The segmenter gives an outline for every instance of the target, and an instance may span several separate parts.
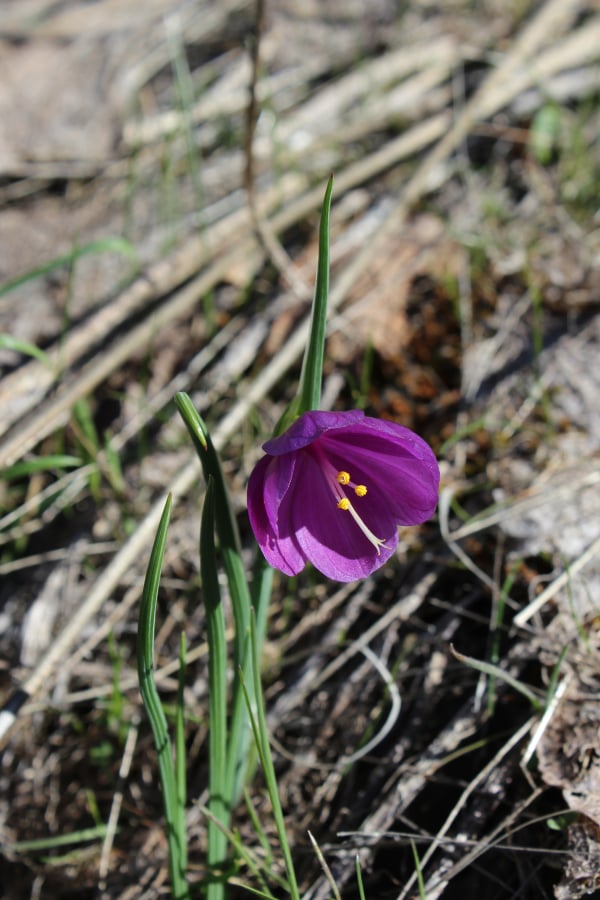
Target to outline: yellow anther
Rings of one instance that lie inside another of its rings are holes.
[[[336,477],[339,484],[344,485],[348,485],[350,481],[350,474],[344,470],[338,472]]]
[[[364,497],[367,493],[367,488],[365,485],[359,484],[354,489],[356,495],[360,497]]]
[[[344,497],[344,498],[340,499],[337,505],[338,508],[342,510],[346,510],[350,509],[351,505],[349,499]]]

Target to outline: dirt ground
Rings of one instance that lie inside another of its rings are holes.
[[[363,409],[413,428],[431,443],[441,463],[442,487],[436,519],[402,531],[398,556],[365,582],[340,586],[307,569],[292,581],[276,575],[263,671],[280,790],[303,898],[325,900],[334,894],[307,834],[315,836],[343,898],[359,898],[354,861],[359,858],[367,900],[580,898],[600,894],[600,314],[600,16],[593,0],[411,2],[192,0],[14,1],[0,12],[0,694],[1,703],[0,895],[12,898],[153,898],[170,894],[156,757],[134,676],[136,616],[149,549],[166,494],[175,497],[159,607],[156,672],[167,708],[174,702],[179,634],[184,629],[189,649],[186,683],[191,882],[200,889],[205,868],[207,693],[205,632],[198,567],[198,531],[204,484],[172,399],[179,389],[190,393],[223,456],[249,566],[254,552],[244,504],[247,477],[296,384],[316,268],[318,214],[328,176],[333,171],[331,314],[323,406]],[[284,872],[264,785],[257,775],[248,794],[264,833],[258,836],[246,804],[236,811],[233,823],[257,861],[264,883],[242,862],[231,872],[231,897],[251,896],[244,885],[288,896],[277,880]]]

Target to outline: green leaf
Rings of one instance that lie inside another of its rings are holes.
[[[86,443],[86,448],[92,457],[99,452],[100,444],[97,430],[94,421],[91,407],[89,401],[85,398],[81,398],[75,402],[73,409],[73,413],[75,420],[81,431]]]
[[[27,341],[15,337],[7,333],[2,333],[0,336],[0,349],[12,350],[37,359],[45,365],[48,369],[53,370],[53,365],[51,359],[46,353],[35,345]],[[3,294],[0,289],[0,296]]]
[[[357,880],[359,895],[359,900],[366,900],[362,875],[360,859],[358,852],[355,858],[355,868]]]
[[[180,392],[175,395],[174,400],[192,439],[202,466],[206,484],[212,476],[214,487],[215,522],[226,572],[232,593],[232,603],[237,624],[238,618],[243,631],[249,627],[250,596],[241,555],[241,544],[236,520],[231,505],[227,488],[219,458],[211,439],[206,425],[194,407],[190,398],[186,393]],[[243,653],[243,640],[238,638],[236,642],[236,665],[240,663]]]
[[[185,704],[184,700],[187,645],[185,632],[181,631],[180,639],[178,685],[175,718],[175,781],[178,822],[177,829],[179,834],[186,834],[185,810],[187,801],[187,777],[185,730]],[[181,867],[185,872],[187,868],[187,841],[184,841],[181,847]]]
[[[21,841],[13,843],[8,843],[4,845],[6,849],[13,853],[22,853],[43,851],[60,847],[72,845],[98,840],[104,839],[108,830],[106,825],[101,824],[94,827],[66,834],[56,835],[43,838]]]
[[[283,813],[278,791],[277,779],[270,747],[263,694],[261,689],[257,689],[255,698],[252,703],[245,677],[245,673],[241,672],[241,681],[255,742],[272,808],[277,833],[284,860],[290,895],[293,900],[300,900],[300,896]],[[255,685],[260,685],[259,660],[254,616],[251,614],[251,663],[252,679]]]
[[[451,643],[450,650],[456,660],[488,676],[500,680],[509,685],[528,699],[534,709],[539,712],[544,707],[541,701],[534,691],[504,670],[498,666],[466,655],[458,652]]]
[[[170,494],[166,501],[154,541],[146,573],[139,613],[136,647],[139,686],[144,706],[149,717],[158,758],[159,774],[162,787],[173,898],[184,900],[190,897],[185,875],[184,862],[187,856],[185,829],[181,832],[181,820],[177,805],[177,790],[172,751],[165,714],[158,693],[154,677],[154,643],[156,612],[162,565],[165,549],[172,499]]]
[[[200,545],[200,566],[202,581],[202,592],[205,609],[208,650],[209,684],[209,808],[214,818],[208,820],[208,841],[207,860],[209,867],[224,870],[227,842],[225,833],[218,827],[218,823],[229,826],[229,805],[227,794],[227,655],[224,617],[215,558],[214,528],[215,524],[215,490],[213,477],[209,475],[201,522]],[[220,881],[213,881],[208,883],[206,895],[209,900],[222,900],[225,896],[225,885]]]
[[[541,107],[534,116],[531,124],[529,141],[531,150],[537,161],[542,165],[547,166],[551,161],[559,141],[561,124],[561,114],[560,109],[555,103],[548,103]]]
[[[247,662],[251,599],[241,554],[241,547],[237,524],[231,505],[219,458],[206,426],[187,394],[180,392],[175,395],[175,403],[191,436],[207,482],[212,478],[214,486],[215,520],[223,562],[227,577],[235,625],[234,652],[234,681],[232,691],[232,709],[229,735],[227,795],[232,805],[241,795],[250,736],[244,701],[239,684],[238,668]]]
[[[279,434],[286,430],[303,412],[320,408],[321,392],[329,290],[329,242],[329,230],[331,201],[333,186],[333,175],[328,182],[322,207],[319,234],[319,251],[315,294],[312,309],[309,337],[303,361],[297,394],[275,429],[275,434]]]
[[[54,270],[66,265],[72,265],[79,257],[105,252],[116,252],[128,257],[136,259],[137,255],[134,247],[125,239],[118,237],[110,237],[96,240],[81,246],[76,247],[68,253],[57,257],[21,275],[6,282],[0,288],[0,297],[30,281],[48,274]]]
[[[40,457],[36,457],[32,459],[20,461],[3,470],[1,474],[3,479],[10,480],[28,476],[33,473],[41,471],[58,470],[70,468],[77,468],[83,464],[83,460],[76,456],[56,454]]]
[[[411,838],[410,843],[413,856],[417,878],[420,900],[426,900],[425,886],[421,864],[417,848],[415,842]]]

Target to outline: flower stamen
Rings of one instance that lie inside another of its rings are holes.
[[[358,513],[342,489],[344,487],[351,487],[357,497],[362,498],[368,494],[367,485],[354,483],[349,472],[345,470],[336,471],[323,453],[317,452],[317,456],[322,469],[329,477],[335,479],[332,486],[338,509],[349,512],[361,531],[375,548],[380,556],[381,548],[386,546],[385,539],[378,538],[371,530]]]
[[[338,498],[337,507],[341,510],[350,512],[351,516],[362,532],[377,550],[378,555],[380,555],[380,548],[385,545],[385,540],[379,538],[374,534],[354,508],[349,498],[336,485],[336,495]],[[367,489],[366,485],[353,483],[351,479],[350,473],[344,470],[339,470],[336,475],[336,480],[337,484],[344,487],[348,486],[352,486],[357,497],[361,498],[367,495]]]
[[[363,484],[356,484],[352,482],[350,473],[344,470],[339,470],[336,475],[336,480],[340,485],[353,487],[355,494],[359,497],[364,497],[367,493],[367,487]]]
[[[350,513],[353,519],[363,533],[376,549],[378,555],[380,555],[382,546],[385,546],[385,540],[377,537],[369,528],[359,514],[358,514],[348,498],[346,497],[340,499],[337,505],[339,509],[346,510]]]

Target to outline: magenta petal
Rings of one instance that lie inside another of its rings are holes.
[[[373,452],[355,449],[352,459],[352,475],[355,480],[367,485],[371,496],[376,489],[379,496],[384,498],[382,503],[397,525],[414,525],[425,521],[431,517],[437,505],[439,477],[436,472],[432,473],[419,461],[392,457],[386,454],[377,454]]]
[[[383,495],[385,504],[398,525],[418,524],[425,521],[434,513],[438,500],[440,473],[436,458],[429,446],[413,432],[393,424],[365,418],[365,422],[388,426],[384,429],[374,428],[351,428],[343,433],[333,433],[321,439],[327,453],[337,467],[352,467],[353,478],[377,489]]]
[[[368,576],[387,561],[396,548],[398,540],[397,529],[392,519],[384,514],[380,515],[374,520],[365,512],[364,517],[366,523],[385,544],[378,549],[367,539],[353,520],[349,512],[337,508],[337,503],[318,463],[310,453],[302,454],[298,464],[297,483],[293,500],[293,514],[298,544],[310,562],[325,576],[341,582],[347,582]]]
[[[280,521],[279,512],[282,494],[278,496],[277,483],[281,489],[285,483],[285,472],[282,480],[279,470],[279,460],[268,456],[260,460],[251,474],[248,484],[248,513],[251,525],[257,541],[268,563],[287,575],[295,575],[303,569],[306,562],[306,557],[298,545],[293,531],[288,522]]]
[[[265,443],[263,447],[269,455],[276,456],[286,453],[296,451],[312,443],[323,434],[330,431],[342,430],[363,421],[365,417],[363,412],[358,410],[343,412],[333,412],[313,411],[302,414],[283,434]]]
[[[297,574],[308,560],[327,577],[344,582],[367,576],[386,562],[393,553],[398,541],[397,526],[421,523],[431,516],[437,504],[440,472],[434,454],[427,444],[413,432],[392,422],[371,418],[356,410],[339,413],[313,411],[302,414],[286,432],[263,445],[268,455],[254,469],[248,487],[248,509],[253,530],[267,560],[286,574]],[[350,473],[347,481],[337,479],[338,472]],[[344,508],[337,507],[341,497],[348,501]]]

